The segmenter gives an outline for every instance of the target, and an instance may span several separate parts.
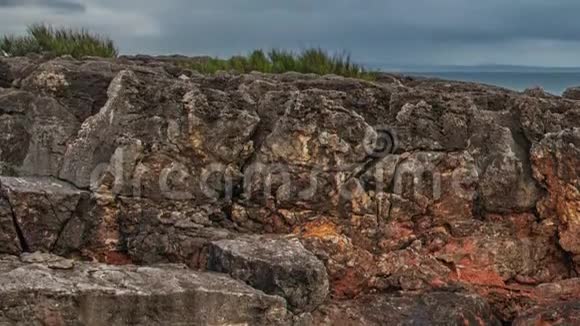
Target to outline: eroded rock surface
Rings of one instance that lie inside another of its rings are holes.
[[[539,143],[532,148],[532,158],[534,162],[536,178],[544,184],[549,194],[538,204],[539,215],[544,219],[554,221],[559,227],[559,242],[563,249],[570,253],[576,266],[576,272],[580,271],[579,265],[580,261],[580,143],[580,128],[574,128],[555,133],[549,134]]]
[[[365,295],[353,300],[334,303],[321,308],[313,317],[315,325],[351,326],[362,325],[374,326],[385,325],[482,325],[497,326],[501,325],[484,299],[476,295],[458,292],[436,291],[422,294],[410,293],[401,293],[385,295]]]
[[[416,310],[428,311],[416,319],[427,324],[439,321],[437,306],[454,316],[452,323],[469,324],[539,320],[553,304],[561,308],[562,320],[575,320],[580,291],[570,291],[557,300],[546,290],[572,284],[580,271],[580,149],[580,103],[569,94],[562,98],[535,90],[519,93],[485,85],[387,75],[370,82],[333,76],[218,73],[207,77],[174,64],[171,58],[126,57],[117,60],[28,57],[0,59],[0,253],[15,255],[36,251],[54,253],[76,261],[96,261],[107,264],[101,268],[117,270],[109,265],[183,263],[193,270],[208,268],[222,272],[229,285],[242,281],[287,303],[287,321],[306,324],[348,314],[349,320],[378,324],[388,319],[411,325]],[[260,320],[266,313],[257,309],[249,320]],[[164,318],[159,308],[145,318]],[[390,309],[400,303],[405,314]],[[235,302],[223,299],[227,309]]]
[[[0,259],[0,324],[16,325],[227,325],[238,324],[267,325],[289,325],[285,301],[279,297],[267,295],[246,285],[219,274],[193,271],[179,265],[143,266],[117,266],[83,263],[76,263],[70,268],[62,268],[54,257],[46,256],[33,259],[23,257],[27,263],[11,257]]]

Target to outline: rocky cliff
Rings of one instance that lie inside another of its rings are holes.
[[[536,89],[520,93],[483,85],[383,75],[375,83],[337,77],[293,74],[201,75],[164,61],[143,57],[114,59],[30,58],[0,58],[0,324],[77,325],[173,324],[178,325],[495,325],[562,325],[580,322],[580,186],[580,101],[553,96]]]

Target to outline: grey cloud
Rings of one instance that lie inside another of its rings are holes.
[[[453,0],[433,1],[429,0],[385,1],[368,0],[363,2],[354,0],[340,1],[321,0],[317,1],[273,1],[259,0],[239,2],[204,0],[182,5],[164,24],[169,34],[183,31],[196,34],[186,27],[202,27],[208,37],[218,35],[227,37],[234,36],[249,39],[254,35],[269,34],[270,41],[291,34],[296,40],[316,38],[322,40],[342,38],[348,41],[401,41],[437,41],[466,43],[491,42],[500,42],[521,39],[546,39],[580,41],[580,20],[576,19],[580,8],[580,2],[563,0],[546,2],[532,1],[516,1],[512,3],[496,0],[477,2],[469,0]],[[306,25],[309,29],[304,31]]]
[[[71,12],[81,12],[85,11],[86,7],[81,3],[63,0],[0,0],[0,7],[37,7],[50,9]]]
[[[87,15],[104,8],[113,12],[139,14],[151,20],[151,24],[159,27],[159,35],[130,35],[116,32],[114,27],[103,27],[103,31],[113,31],[112,36],[124,52],[171,53],[228,55],[251,50],[256,47],[280,47],[297,49],[309,46],[320,46],[338,50],[345,49],[351,51],[354,56],[368,61],[438,63],[473,63],[500,60],[504,63],[516,63],[522,61],[522,51],[526,51],[526,60],[539,64],[574,64],[571,60],[573,51],[580,51],[580,20],[576,17],[580,9],[580,0],[488,0],[484,1],[462,0],[251,0],[234,0],[84,0]],[[42,2],[75,4],[70,0],[55,0]],[[13,3],[17,0],[0,0],[0,7]],[[554,42],[552,48],[542,47],[547,42]],[[26,1],[38,5],[40,1]]]

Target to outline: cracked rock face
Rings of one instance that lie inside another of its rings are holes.
[[[570,253],[576,266],[576,272],[580,271],[580,152],[580,128],[574,128],[546,136],[541,142],[535,145],[532,151],[532,158],[535,164],[534,172],[538,180],[544,184],[548,193],[538,205],[538,210],[542,218],[556,223],[559,227],[559,242],[563,249]]]
[[[521,93],[484,85],[386,75],[373,82],[338,77],[295,74],[218,74],[207,77],[174,64],[171,58],[126,57],[115,60],[29,57],[25,58],[0,58],[0,253],[19,256],[24,253],[57,254],[75,262],[96,261],[106,270],[124,269],[124,265],[150,266],[161,263],[182,263],[189,267],[181,273],[210,269],[221,273],[225,283],[263,291],[276,302],[284,302],[287,324],[337,323],[340,318],[368,324],[436,324],[445,313],[464,324],[543,320],[547,307],[559,307],[563,321],[576,319],[580,290],[561,291],[565,284],[574,290],[580,267],[579,177],[580,159],[580,104],[571,90],[563,99],[534,89]],[[163,309],[152,310],[138,321],[164,320]],[[246,321],[262,320],[269,308],[253,309]],[[219,299],[225,310],[242,303],[225,298]],[[132,300],[122,298],[120,313],[130,308]],[[35,256],[26,258],[26,266],[37,266]],[[417,311],[425,311],[414,320],[408,318]],[[180,292],[178,303],[190,297]]]
[[[19,254],[22,250],[22,246],[18,235],[17,228],[17,222],[14,215],[12,208],[7,198],[0,198],[0,219],[1,223],[0,232],[0,252],[6,254]]]
[[[7,132],[1,134],[0,151],[2,159],[1,169],[3,175],[31,175],[56,176],[61,167],[63,156],[65,152],[67,143],[78,131],[80,123],[70,111],[53,98],[39,95],[19,90],[0,88],[0,127]]]
[[[51,256],[34,259],[23,258],[27,263],[11,258],[0,259],[0,307],[0,323],[5,324],[29,325],[33,324],[64,325],[207,325],[257,324],[287,325],[286,304],[282,298],[269,295],[220,274],[191,271],[180,265],[167,265],[146,267],[130,266],[118,267],[107,265],[84,263],[77,263],[71,268],[63,269]]]
[[[82,235],[72,233],[68,230],[81,213],[79,209],[89,193],[80,190],[67,183],[52,178],[10,177],[0,177],[0,193],[2,204],[2,220],[8,221],[11,217],[13,225],[5,231],[5,237],[12,240],[13,245],[7,245],[8,249],[17,247],[24,251],[35,251],[60,252],[72,249],[71,246],[80,245],[75,238]],[[9,249],[2,253],[15,253]]]

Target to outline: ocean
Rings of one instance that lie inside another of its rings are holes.
[[[443,79],[475,82],[494,85],[518,91],[522,91],[529,87],[539,86],[549,93],[556,95],[561,95],[566,88],[573,86],[580,86],[580,71],[563,72],[561,71],[521,72],[493,72],[485,71],[481,72],[473,71],[444,71],[442,72],[432,71],[426,72],[401,72],[404,74],[418,76],[434,77]]]
[[[449,80],[454,80],[474,82],[498,86],[517,91],[522,91],[528,88],[537,87],[541,87],[546,91],[555,95],[561,95],[567,87],[580,86],[580,67],[521,66],[515,65],[490,64],[476,65],[401,65],[378,62],[368,62],[364,64],[368,67],[380,71],[397,73],[414,76],[434,77]]]

